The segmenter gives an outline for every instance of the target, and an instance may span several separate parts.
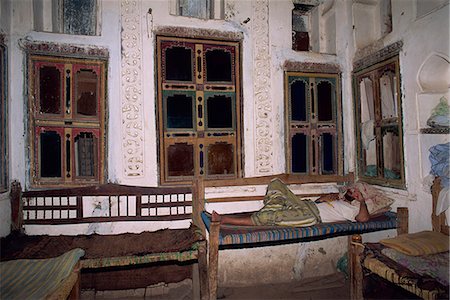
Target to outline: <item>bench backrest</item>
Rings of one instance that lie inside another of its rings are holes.
[[[22,205],[23,217],[24,224],[67,224],[120,221],[164,221],[192,219],[192,187],[181,186],[173,187],[142,187],[113,184],[104,184],[104,185],[63,189],[26,191],[21,193],[16,191],[11,193],[22,200],[11,200]]]

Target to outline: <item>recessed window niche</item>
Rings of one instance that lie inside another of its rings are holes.
[[[353,16],[353,22],[355,42],[357,48],[363,48],[384,37],[392,31],[392,23],[391,0],[354,0],[352,8]]]
[[[38,31],[60,33],[78,35],[86,35],[91,36],[98,35],[99,31],[99,23],[98,17],[102,14],[98,13],[99,7],[101,1],[93,0],[33,0],[33,12],[34,30]]]
[[[336,22],[334,4],[336,0],[328,0],[324,1],[314,0],[294,0],[294,8],[292,11],[292,49],[296,51],[310,51],[320,53],[336,54]]]
[[[190,17],[204,19],[224,19],[224,0],[168,0],[170,13],[171,15]]]

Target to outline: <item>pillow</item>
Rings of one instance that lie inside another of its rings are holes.
[[[371,214],[369,211],[370,216],[372,217],[376,217],[382,215],[387,212],[390,211],[391,211],[392,208],[389,206],[387,207],[385,207],[376,211],[373,211]]]
[[[413,256],[428,255],[443,252],[449,251],[449,238],[448,236],[438,232],[428,231],[423,231],[421,232],[401,235],[394,238],[384,239],[379,242],[387,247],[394,249],[402,253]]]

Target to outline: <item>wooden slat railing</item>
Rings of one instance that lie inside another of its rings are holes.
[[[67,224],[126,221],[159,221],[192,219],[192,188],[184,186],[164,187],[141,187],[112,184],[104,184],[104,185],[63,189],[26,191],[18,194],[20,198],[12,201],[21,201],[24,224]]]

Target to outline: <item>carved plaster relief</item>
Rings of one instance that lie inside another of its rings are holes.
[[[143,145],[144,141],[143,122],[143,113],[142,74],[141,25],[140,21],[141,1],[121,0],[121,21],[122,25],[121,42],[122,47],[121,66],[121,88],[122,110],[122,149],[124,157],[124,175],[128,177],[140,177],[144,175],[144,164]]]
[[[253,6],[253,26],[252,28],[254,49],[253,47],[254,65],[254,71],[253,75],[254,83],[254,97],[256,113],[255,112],[256,135],[256,149],[255,158],[256,174],[270,174],[273,170],[273,153],[272,149],[273,143],[273,111],[270,96],[270,81],[270,55],[269,51],[270,47],[269,42],[269,0],[254,0],[252,4]]]

